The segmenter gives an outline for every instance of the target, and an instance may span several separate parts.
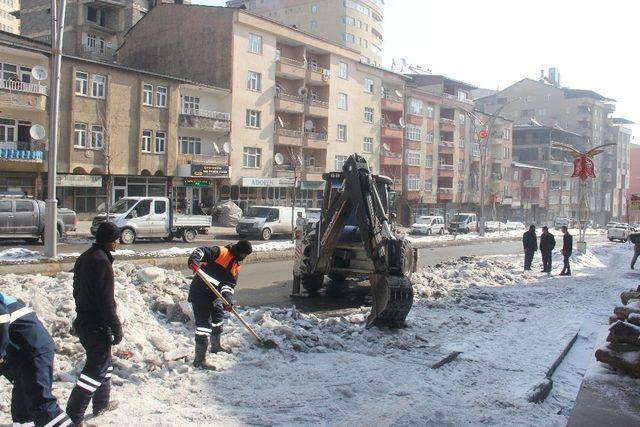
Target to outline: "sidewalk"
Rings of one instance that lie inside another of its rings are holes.
[[[92,237],[90,231],[92,221],[78,221],[75,231],[68,232],[66,237],[78,239],[82,238],[84,239]],[[208,229],[208,235],[212,236],[223,235],[227,236],[232,235],[236,235],[235,227],[229,227],[213,226]]]

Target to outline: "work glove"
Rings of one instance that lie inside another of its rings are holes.
[[[117,345],[122,341],[123,337],[123,333],[122,328],[116,328],[118,329],[112,331],[112,345]]]
[[[227,301],[228,304],[223,304],[223,308],[227,311],[232,311],[234,302],[233,300],[233,296],[231,293],[227,292],[223,292],[222,294],[223,298]]]

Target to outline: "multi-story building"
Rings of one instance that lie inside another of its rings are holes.
[[[478,107],[484,111],[492,113],[501,107],[502,115],[512,120],[517,124],[525,124],[536,123],[552,127],[557,126],[582,136],[582,143],[577,147],[583,149],[600,145],[610,140],[607,136],[610,115],[614,110],[613,100],[590,90],[571,89],[560,86],[558,74],[553,68],[549,78],[542,77],[539,81],[526,78],[495,94],[476,100]],[[599,174],[598,178],[590,182],[591,187],[590,192],[592,217],[596,223],[605,224],[612,216],[612,190],[615,186],[614,178],[619,175],[615,168],[619,164],[611,158],[616,150],[607,149],[606,153],[595,158],[596,169]]]
[[[635,196],[640,199],[640,145],[634,144],[630,144],[629,163],[630,163],[629,178],[629,186],[627,192],[627,203],[631,202],[631,197]],[[634,223],[640,223],[640,205],[635,206],[628,204],[629,222]]]
[[[614,173],[613,181],[611,189],[611,197],[610,201],[606,200],[605,208],[610,207],[612,218],[622,222],[623,218],[626,220],[628,213],[627,208],[628,198],[627,194],[630,187],[630,180],[634,179],[634,175],[631,172],[630,157],[630,152],[632,133],[631,129],[624,125],[634,124],[632,121],[621,118],[612,118],[610,122],[605,134],[605,142],[615,143],[616,145],[613,150],[609,150],[604,153],[606,162],[612,163],[606,165],[610,173]],[[605,177],[609,183],[609,177]]]
[[[233,0],[226,2],[229,7],[243,7],[251,12],[299,29],[306,32],[359,51],[363,62],[378,65],[382,63],[384,0]]]
[[[359,52],[310,35],[240,9],[190,5],[162,4],[154,8],[128,32],[118,53],[119,62],[134,67],[184,77],[193,81],[230,90],[231,124],[229,160],[231,168],[231,184],[221,190],[220,198],[234,201],[242,207],[258,203],[273,204],[290,204],[293,198],[307,206],[319,206],[323,187],[321,173],[331,170],[340,170],[348,156],[356,152],[363,153],[374,171],[380,171],[380,108],[384,71],[360,62]],[[172,51],[178,54],[157,54]],[[181,22],[190,22],[185,28]],[[297,185],[301,191],[292,191]]]
[[[20,6],[20,0],[0,0],[0,31],[8,32],[15,34],[20,34],[20,22],[16,15],[16,13]]]
[[[518,162],[513,162],[511,173],[512,218],[518,219],[526,224],[539,224],[545,222],[546,198],[546,191],[548,178],[546,169],[539,167]]]
[[[171,0],[93,0],[78,2],[68,2],[66,8],[64,43],[63,50],[65,54],[103,60],[112,60],[115,56],[115,51],[122,41],[123,35],[157,3],[171,1]],[[21,25],[21,34],[27,37],[44,42],[51,42],[51,27],[50,0],[21,0],[19,16]],[[189,3],[189,0],[175,0],[176,3]]]

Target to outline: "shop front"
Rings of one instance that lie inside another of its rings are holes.
[[[106,184],[107,178],[99,175],[88,175],[58,174],[56,178],[56,195],[58,202],[58,206],[73,209],[82,219],[86,213],[91,215],[105,210],[107,194]]]
[[[179,168],[180,177],[173,178],[172,183],[172,197],[174,209],[176,213],[192,215],[210,215],[213,208],[220,198],[220,187],[221,183],[228,180],[230,170],[228,165],[189,164],[183,165]]]
[[[0,195],[28,196],[33,197],[41,197],[40,191],[40,182],[38,173],[18,172],[4,172],[0,172]]]

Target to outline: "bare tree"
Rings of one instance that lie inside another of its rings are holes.
[[[110,208],[112,191],[112,166],[114,163],[122,155],[115,148],[111,136],[111,130],[114,128],[115,124],[112,118],[107,117],[106,110],[106,102],[96,102],[96,113],[102,127],[103,135],[102,147],[100,150],[100,156],[105,169],[106,179],[106,195],[105,210],[108,214]]]

